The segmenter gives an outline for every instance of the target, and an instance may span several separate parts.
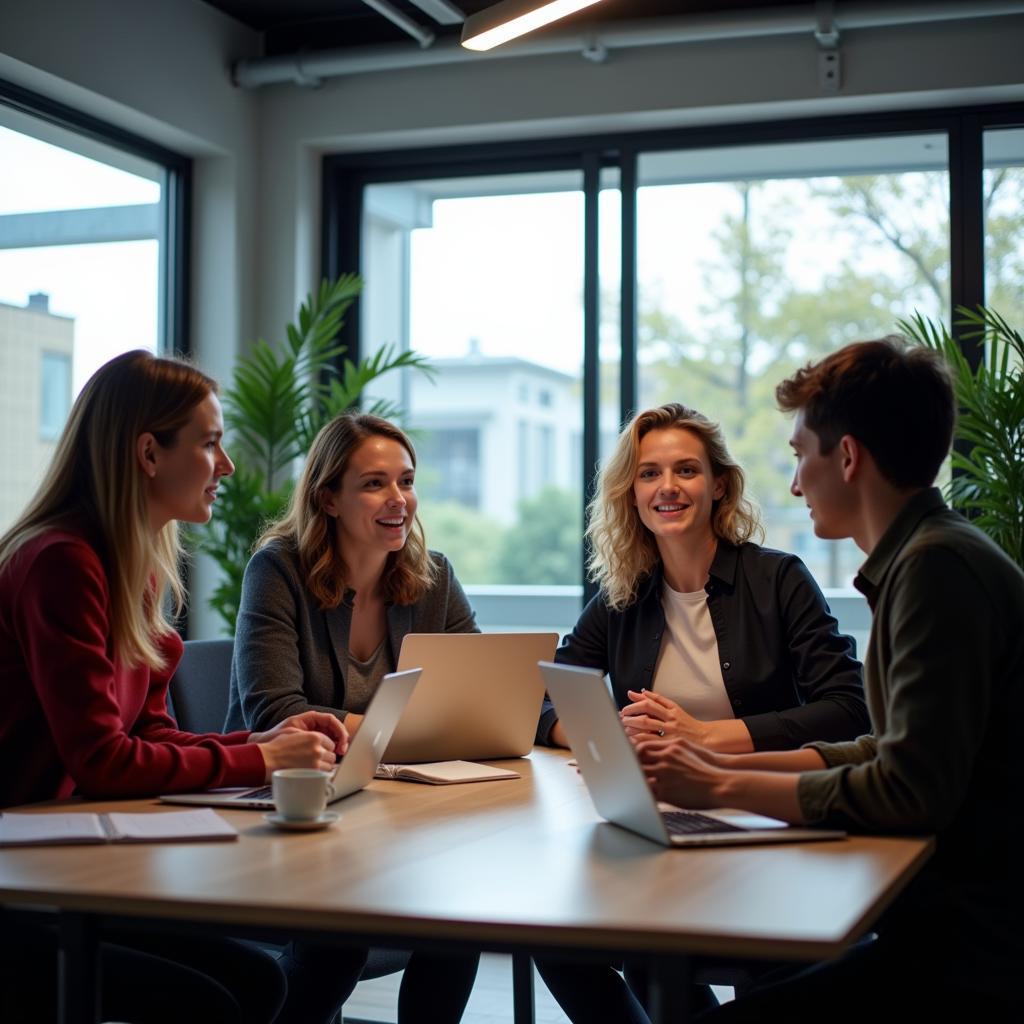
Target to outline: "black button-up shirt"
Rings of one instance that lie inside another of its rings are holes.
[[[804,564],[796,556],[750,544],[735,546],[720,540],[705,588],[727,694],[736,717],[742,719],[750,732],[755,750],[790,749],[813,740],[835,741],[855,738],[871,729],[863,695],[860,664],[856,661],[853,640],[840,634],[823,596]],[[557,662],[600,669],[610,674],[614,696],[621,708],[630,702],[627,690],[651,689],[666,621],[661,599],[663,578],[660,564],[640,585],[637,599],[622,611],[611,611],[600,593],[587,605],[572,632],[564,639],[555,656]],[[546,700],[537,737],[546,743],[558,714]]]

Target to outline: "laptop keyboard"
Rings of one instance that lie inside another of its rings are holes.
[[[692,812],[674,811],[676,812],[664,812],[662,816],[670,835],[683,835],[748,831],[748,830],[699,813]]]
[[[238,799],[243,800],[272,800],[272,785],[267,785],[262,788],[249,791],[239,795]]]

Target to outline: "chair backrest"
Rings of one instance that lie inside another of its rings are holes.
[[[195,733],[222,732],[228,708],[230,676],[233,648],[233,639],[187,641],[184,645],[184,653],[176,671],[169,684],[170,710],[182,730]]]

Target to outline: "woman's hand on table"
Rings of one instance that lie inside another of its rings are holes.
[[[297,768],[316,769],[329,772],[336,767],[335,745],[330,738],[318,732],[294,730],[281,732],[273,738],[259,743],[259,748],[264,757],[266,781],[270,781],[273,771],[285,768]]]
[[[313,768],[328,771],[333,770],[337,756],[343,755],[348,750],[349,736],[343,724],[332,714],[311,710],[298,715],[290,716],[268,731],[251,733],[247,742],[259,744],[266,766],[266,777],[268,782],[273,771],[282,768]]]
[[[635,691],[629,690],[628,695],[632,702],[620,710],[620,717],[627,734],[635,743],[646,738],[656,738],[685,739],[696,744],[707,745],[708,723],[699,721],[682,709],[677,703],[662,695],[649,690]]]
[[[335,753],[340,756],[348,750],[349,734],[342,722],[334,714],[313,710],[287,717],[271,729],[264,732],[252,732],[246,742],[263,744],[287,733],[295,732],[318,733],[330,743]]]
[[[628,695],[633,702],[620,710],[620,717],[627,734],[634,743],[647,739],[680,739],[710,750],[726,753],[745,753],[753,750],[753,742],[748,729],[741,719],[702,721],[695,718],[669,698],[649,690],[635,691],[629,690]]]

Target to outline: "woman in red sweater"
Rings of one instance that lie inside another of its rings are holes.
[[[185,596],[177,572],[180,556],[176,520],[199,523],[209,520],[218,482],[234,468],[221,445],[223,426],[215,381],[187,364],[136,350],[111,360],[91,378],[76,401],[43,482],[24,513],[0,540],[0,807],[79,794],[96,798],[143,796],[208,787],[261,784],[279,767],[331,768],[347,746],[347,733],[335,717],[315,711],[289,718],[267,732],[198,735],[180,732],[166,710],[166,690],[183,648],[166,615],[165,593],[179,612]],[[150,1022],[181,1019],[184,1006],[193,1020],[273,1021],[284,991],[280,970],[268,956],[231,941],[117,935],[103,948],[103,1017]],[[47,997],[53,990],[55,937],[47,931],[13,935],[0,926],[4,953],[4,1020],[37,1019],[51,1007],[18,1008],[16,989]],[[175,999],[161,999],[161,989],[174,990]]]

